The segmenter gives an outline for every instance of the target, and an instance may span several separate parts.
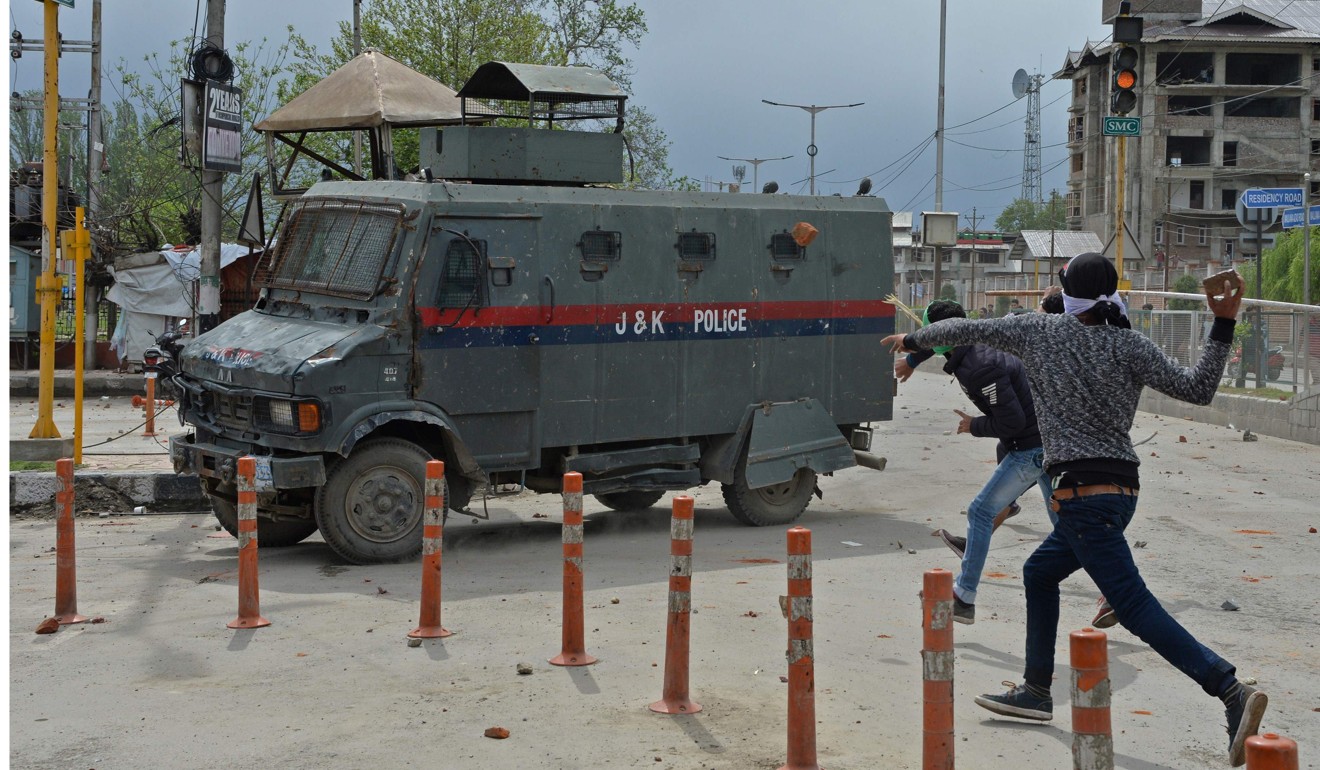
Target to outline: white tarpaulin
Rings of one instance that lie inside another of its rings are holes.
[[[120,257],[110,269],[116,281],[107,294],[108,299],[120,306],[119,320],[111,339],[111,346],[121,362],[141,362],[144,349],[154,345],[156,337],[179,320],[193,318],[196,292],[196,282],[200,274],[200,255],[199,250],[183,251],[167,250]],[[238,259],[248,255],[250,248],[237,244],[221,244],[220,260],[222,270]]]

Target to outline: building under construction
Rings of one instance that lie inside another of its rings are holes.
[[[1137,116],[1142,117],[1141,137],[1128,142],[1123,216],[1131,236],[1124,254],[1126,272],[1161,268],[1168,262],[1178,269],[1231,264],[1255,257],[1255,245],[1243,241],[1234,208],[1243,190],[1253,187],[1301,187],[1304,172],[1316,170],[1320,152],[1320,3],[1281,0],[1149,0],[1133,11],[1145,20],[1140,52]],[[1102,119],[1110,114],[1111,44],[1089,44],[1071,52],[1054,78],[1073,81],[1067,139],[1070,158],[1067,199],[1070,229],[1096,231],[1107,241],[1115,231],[1115,142],[1101,134]],[[1118,0],[1103,0],[1103,22],[1110,23],[1118,11]],[[1310,194],[1320,194],[1319,175]]]

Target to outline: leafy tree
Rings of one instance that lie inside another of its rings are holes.
[[[1200,283],[1194,275],[1184,273],[1176,280],[1173,286],[1173,291],[1181,293],[1201,293]],[[1197,310],[1204,309],[1205,305],[1204,301],[1180,298],[1173,298],[1168,301],[1168,310]]]
[[[1274,248],[1265,251],[1263,259],[1262,287],[1263,299],[1300,303],[1305,299],[1304,288],[1303,230],[1296,227],[1278,236]],[[1311,235],[1312,245],[1310,298],[1312,303],[1320,302],[1320,261],[1316,257],[1317,248],[1320,244],[1320,229],[1313,228]],[[1254,294],[1255,280],[1254,265],[1247,265],[1240,268],[1247,282],[1246,295]]]
[[[123,59],[114,67],[116,99],[108,105],[104,118],[106,158],[112,170],[106,177],[96,236],[102,249],[121,252],[156,249],[167,243],[188,243],[195,236],[196,218],[201,206],[200,170],[182,167],[179,158],[181,143],[179,79],[187,73],[190,48],[186,40],[173,41],[164,55],[154,52],[145,56],[143,72],[134,72]],[[265,167],[264,140],[250,126],[273,109],[290,44],[273,45],[265,38],[258,43],[242,42],[229,47],[235,70],[235,84],[243,91],[242,172],[225,174],[222,191],[222,241],[235,238],[253,174]],[[264,209],[270,213],[278,208],[268,202]]]
[[[995,221],[996,230],[1000,232],[1019,232],[1023,230],[1063,230],[1067,229],[1065,200],[1058,190],[1051,191],[1049,202],[1041,204],[1028,199],[1020,198],[1016,199],[1006,207]]]
[[[583,65],[598,68],[627,92],[631,86],[632,63],[624,54],[625,45],[638,46],[647,29],[643,13],[636,5],[616,0],[438,0],[424,4],[409,0],[369,0],[361,14],[362,47],[376,49],[457,90],[480,65],[493,60],[552,65]],[[636,171],[628,176],[637,186],[697,188],[690,179],[675,176],[667,163],[669,141],[651,114],[636,104],[627,109],[625,130],[633,155]],[[293,78],[280,91],[280,99],[286,102],[347,62],[353,55],[351,24],[342,21],[328,53],[322,53],[300,36],[293,35]],[[351,158],[351,133],[314,134],[308,141],[318,152],[347,165]],[[396,131],[394,143],[397,165],[406,170],[418,164],[417,131]],[[600,130],[614,130],[612,124]]]
[[[950,283],[941,283],[940,299],[957,302],[957,291],[954,285]]]

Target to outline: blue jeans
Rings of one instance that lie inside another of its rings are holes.
[[[1038,448],[1006,452],[992,475],[968,509],[967,541],[960,572],[955,581],[954,592],[961,601],[974,604],[977,590],[989,547],[995,516],[1015,501],[1034,484],[1040,487],[1046,504],[1045,508],[1053,525],[1055,517],[1048,504],[1051,492],[1049,477],[1043,471],[1043,448]]]
[[[1208,694],[1218,696],[1235,681],[1235,667],[1195,640],[1160,604],[1143,582],[1123,533],[1135,513],[1137,497],[1121,494],[1105,494],[1060,501],[1056,528],[1025,562],[1023,573],[1027,610],[1026,664],[1025,677],[1028,684],[1048,689],[1052,681],[1059,612],[1059,583],[1081,567],[1092,578],[1114,610],[1120,623],[1180,670],[1197,682]]]

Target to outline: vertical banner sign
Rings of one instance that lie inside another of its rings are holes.
[[[184,167],[196,169],[201,167],[203,133],[202,126],[202,105],[204,101],[204,85],[199,81],[181,79],[181,160]]]
[[[203,169],[212,171],[241,172],[241,89],[218,82],[207,82],[205,90],[203,121]]]

